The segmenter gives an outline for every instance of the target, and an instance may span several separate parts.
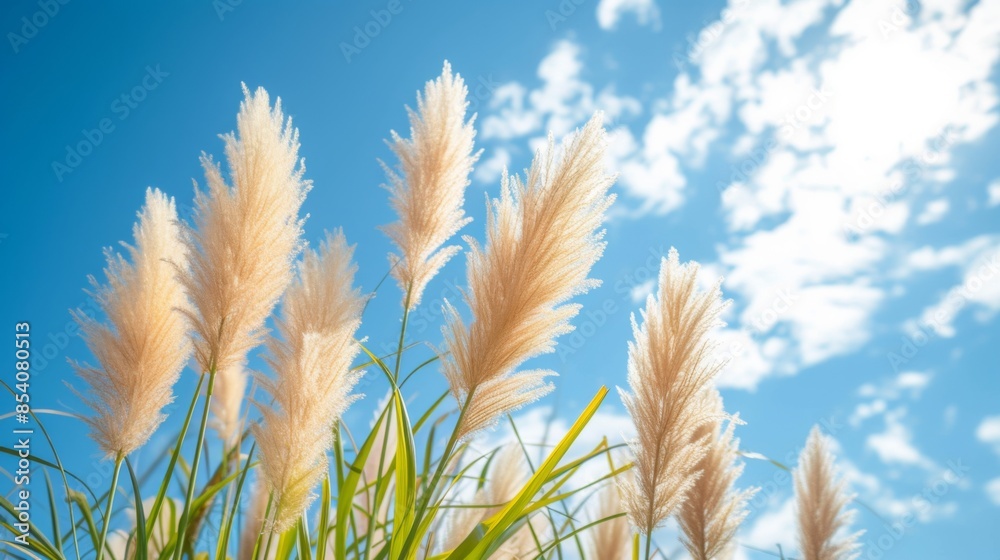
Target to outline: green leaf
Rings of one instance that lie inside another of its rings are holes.
[[[238,512],[243,489],[249,472],[252,467],[251,463],[256,446],[256,442],[254,442],[249,451],[242,470],[240,471],[240,477],[236,487],[232,507],[229,514],[224,516],[222,529],[217,543],[216,554],[217,559],[224,560],[227,556],[228,545],[231,534],[233,524]]]
[[[132,484],[135,504],[136,520],[136,549],[135,560],[145,560],[148,553],[148,541],[145,522],[145,517],[140,488],[132,466],[126,455],[125,460]]]
[[[353,506],[353,498],[357,491],[357,487],[365,465],[374,443],[376,436],[381,433],[380,426],[385,419],[385,414],[388,410],[388,407],[379,417],[355,458],[355,460],[345,478],[343,485],[338,489],[337,510],[337,515],[335,527],[335,558],[346,558],[346,545],[350,514]]]
[[[485,558],[500,543],[507,529],[523,516],[532,499],[547,481],[559,462],[568,451],[597,410],[608,392],[607,388],[602,386],[595,396],[560,441],[550,453],[542,464],[513,500],[500,511],[483,523],[486,531],[481,538],[477,538],[475,533],[463,541],[447,558],[457,560],[470,557],[477,558]]]

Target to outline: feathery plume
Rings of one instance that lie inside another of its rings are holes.
[[[642,327],[632,318],[634,341],[629,343],[628,381],[633,394],[618,389],[637,429],[637,437],[631,445],[635,457],[634,478],[621,483],[624,504],[633,524],[647,536],[677,508],[699,475],[697,465],[706,452],[704,442],[695,438],[697,429],[718,416],[718,412],[702,408],[702,393],[723,365],[711,361],[712,344],[708,332],[720,322],[718,318],[724,306],[718,283],[708,291],[699,291],[697,285],[698,263],[680,264],[676,250],[672,249],[667,258],[662,259],[657,293],[648,297],[642,315]]]
[[[106,285],[100,285],[92,276],[93,296],[107,316],[108,324],[100,324],[77,309],[73,315],[98,363],[95,367],[73,362],[75,369],[90,387],[90,394],[83,397],[95,414],[87,419],[93,438],[108,456],[127,455],[144,444],[164,420],[163,408],[173,400],[172,388],[191,353],[183,311],[189,305],[177,276],[186,266],[186,251],[182,242],[174,200],[158,190],[147,189],[144,207],[133,229],[135,246],[123,245],[131,258],[131,262],[107,249]]]
[[[627,560],[631,558],[631,530],[627,517],[622,516],[599,523],[591,530],[591,556],[596,559],[607,560]],[[595,521],[624,512],[622,505],[620,491],[616,484],[609,484],[603,488],[597,496],[598,506]],[[621,476],[629,476],[629,472]]]
[[[274,497],[274,528],[279,532],[288,528],[305,510],[313,498],[312,490],[326,471],[328,459],[326,453],[332,445],[332,425],[355,398],[347,395],[362,374],[349,368],[359,349],[353,337],[359,325],[363,302],[360,292],[352,287],[356,267],[351,262],[353,248],[348,246],[342,232],[327,238],[319,253],[307,249],[300,267],[300,278],[288,290],[282,308],[282,319],[277,326],[283,340],[271,336],[268,342],[269,364],[277,375],[274,380],[260,376],[260,383],[274,399],[274,407],[260,406],[263,421],[252,429],[260,450],[261,470],[268,487]]]
[[[298,156],[298,131],[282,115],[280,98],[272,110],[267,92],[260,88],[253,94],[244,86],[244,98],[237,119],[237,134],[223,135],[232,186],[226,183],[219,166],[207,155],[202,156],[208,191],[195,190],[195,228],[187,235],[192,268],[183,281],[194,306],[190,316],[195,333],[195,358],[202,373],[217,372],[212,405],[216,430],[231,445],[239,431],[239,410],[244,397],[247,378],[245,364],[247,352],[258,345],[264,333],[264,323],[292,278],[292,260],[301,247],[301,223],[297,215],[311,182],[301,179],[305,169]]]
[[[261,535],[262,530],[265,526],[265,516],[273,513],[273,506],[269,512],[268,505],[270,494],[266,484],[259,480],[253,485],[249,506],[246,512],[244,523],[240,536],[238,560],[271,560],[277,556],[278,536],[273,537],[268,548],[268,534]],[[254,550],[257,545],[257,540],[260,535],[261,541],[258,554],[255,559]]]
[[[733,487],[743,470],[743,464],[738,462],[739,440],[734,438],[734,427],[740,423],[738,416],[732,417],[723,431],[722,424],[724,413],[721,397],[713,386],[704,392],[702,407],[713,412],[717,419],[704,424],[695,431],[694,440],[706,442],[706,453],[694,469],[701,473],[690,490],[677,515],[679,525],[683,533],[682,542],[694,560],[712,560],[720,557],[732,539],[740,524],[747,515],[746,504],[756,492],[754,488],[738,491]]]
[[[464,216],[464,192],[469,183],[469,176],[479,154],[473,153],[474,117],[465,122],[467,89],[460,75],[452,75],[450,64],[445,62],[441,77],[427,83],[422,97],[418,91],[418,111],[407,108],[411,127],[411,139],[403,139],[393,131],[391,147],[399,160],[400,175],[383,163],[389,183],[386,188],[391,192],[391,204],[399,216],[399,221],[382,228],[398,248],[401,255],[391,254],[392,272],[404,294],[409,290],[408,308],[417,307],[428,283],[437,273],[460,249],[458,245],[441,248],[444,243],[472,219]]]
[[[850,560],[859,556],[857,539],[864,531],[841,537],[837,534],[847,530],[855,513],[846,507],[854,497],[847,491],[845,481],[837,478],[835,463],[827,442],[818,426],[814,426],[799,459],[799,463],[794,475],[800,547],[804,560]]]
[[[470,398],[459,434],[463,436],[490,426],[498,416],[533,401],[552,390],[544,380],[552,371],[515,372],[526,359],[554,350],[555,338],[572,330],[569,321],[578,313],[580,306],[566,301],[600,283],[586,277],[603,252],[601,225],[604,213],[614,199],[606,193],[615,179],[604,172],[605,135],[599,112],[564,146],[562,157],[557,160],[551,136],[547,152],[535,156],[525,182],[504,173],[500,199],[492,201],[485,248],[469,237],[467,271],[469,291],[465,298],[472,312],[472,322],[467,326],[453,307],[446,303],[447,324],[443,329],[447,354],[442,363],[453,393],[462,403]]]

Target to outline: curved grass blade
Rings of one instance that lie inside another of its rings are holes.
[[[447,558],[457,560],[468,557],[483,558],[500,542],[505,531],[521,517],[535,495],[541,488],[590,420],[596,412],[608,392],[607,387],[602,386],[595,396],[556,446],[514,499],[499,512],[484,522],[486,533],[479,539],[472,535],[460,544]]]
[[[148,541],[145,522],[145,517],[140,488],[139,484],[130,461],[126,455],[125,460],[132,484],[135,504],[136,525],[136,547],[135,560],[146,560],[148,549]]]

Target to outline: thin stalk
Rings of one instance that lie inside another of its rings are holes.
[[[404,306],[401,329],[398,344],[398,349],[396,354],[395,365],[393,375],[393,379],[398,382],[399,376],[399,372],[404,343],[405,333],[408,321],[412,284],[407,287],[406,294],[404,300]]]
[[[116,456],[111,487],[108,495],[108,499],[104,517],[104,524],[101,535],[97,560],[102,560],[106,546],[107,533],[108,533],[114,498],[117,488],[121,466],[124,458],[123,454],[119,452]]]
[[[195,454],[191,466],[186,499],[177,534],[178,539],[183,539],[186,534],[190,513],[190,505],[193,501],[196,485],[197,474],[206,432],[216,373],[216,369],[214,365],[210,368],[208,384],[206,390],[206,398],[197,439]],[[184,546],[184,542],[178,542],[175,547],[173,556],[174,560],[179,560]]]
[[[651,543],[652,541],[651,534],[647,534],[646,539],[645,548],[645,552],[644,557],[648,560],[651,558]]]

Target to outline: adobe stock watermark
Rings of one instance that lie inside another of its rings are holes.
[[[345,60],[349,64],[379,36],[394,20],[405,9],[402,0],[389,0],[384,8],[369,11],[371,18],[362,24],[353,27],[354,33],[350,42],[346,41],[340,42],[339,47]]]
[[[71,0],[40,0],[36,3],[39,9],[30,15],[24,16],[20,19],[21,26],[15,31],[8,32],[7,37],[13,51],[16,54],[45,27],[61,12],[62,7],[68,4]]]
[[[739,13],[749,4],[751,0],[737,0],[731,8],[727,7],[721,10],[718,18],[712,21],[704,20],[702,30],[696,35],[689,34],[687,38],[688,48],[683,54],[676,49],[671,59],[679,72],[683,72],[688,64],[695,64],[698,56],[721,36],[725,29],[737,19]]]
[[[117,127],[114,119],[109,116],[101,119],[94,128],[81,130],[81,139],[73,144],[65,145],[65,156],[60,160],[52,160],[51,167],[53,172],[60,183],[83,163],[84,159],[91,155],[98,146],[115,131]],[[158,88],[169,74],[161,69],[159,64],[145,67],[146,73],[137,85],[115,98],[110,105],[109,110],[114,117],[120,122],[128,118],[137,107],[146,99],[150,92]]]
[[[900,541],[917,522],[921,516],[929,514],[935,505],[966,477],[971,469],[959,459],[947,461],[948,469],[937,479],[923,488],[921,492],[913,496],[910,501],[910,509],[891,524],[883,523],[880,533],[876,536],[869,535],[864,544],[862,558],[868,560],[879,560]]]
[[[920,3],[916,0],[907,0],[899,5],[894,5],[890,10],[887,16],[878,20],[878,27],[883,39],[887,39],[895,33],[899,32],[903,29],[911,24],[913,16],[916,15],[920,8]]]
[[[781,318],[790,311],[798,301],[800,295],[790,287],[775,289],[772,301],[765,308],[747,321],[743,321],[739,331],[751,339],[764,335],[777,325]],[[722,358],[728,362],[740,358],[746,353],[747,349],[741,340],[737,339],[722,348]],[[824,425],[828,432],[833,433],[832,426],[837,425],[833,422],[830,426]]]
[[[873,228],[885,214],[889,205],[901,195],[909,181],[916,181],[925,175],[928,168],[940,161],[945,151],[951,147],[957,140],[957,135],[950,130],[946,130],[937,136],[930,140],[926,149],[915,157],[908,159],[902,166],[903,178],[894,179],[887,187],[873,196],[872,200],[854,212],[843,225],[845,236],[849,239],[856,239]]]
[[[69,344],[71,337],[80,336],[81,334],[79,326],[75,320],[70,317],[58,332],[49,332],[44,339],[37,340],[34,344],[42,344],[31,356],[31,370],[36,374],[43,372],[50,363],[56,362],[57,358],[65,358],[64,351]],[[86,300],[75,307],[82,315],[90,319],[94,319],[100,309],[98,302],[92,297],[88,296]],[[60,362],[65,363],[64,359]]]
[[[468,80],[466,83],[468,90],[468,103],[467,112],[472,113],[477,111],[481,103],[489,101],[495,91],[501,84],[494,81],[492,74],[477,76],[474,82]]]
[[[899,373],[937,333],[950,328],[949,324],[958,313],[972,300],[973,296],[981,291],[985,285],[1000,280],[1000,252],[982,258],[970,268],[970,272],[966,274],[962,284],[950,290],[948,295],[929,317],[922,318],[911,332],[901,337],[901,343],[897,350],[888,352],[886,357],[895,373]]]
[[[585,306],[574,321],[574,330],[559,339],[556,349],[560,362],[565,363],[569,357],[585,346],[587,340],[595,336],[608,322],[610,318],[626,307],[631,308],[630,301],[633,291],[646,283],[657,280],[662,259],[667,257],[669,251],[661,245],[659,248],[649,247],[646,257],[642,264],[617,280],[613,286],[615,295],[605,298],[599,306]]]
[[[229,13],[234,12],[236,8],[242,4],[243,0],[213,0],[212,6],[220,22],[222,22]]]
[[[544,15],[549,26],[552,31],[556,31],[558,25],[566,21],[577,12],[578,8],[589,0],[559,0],[555,9],[550,9],[546,10]]]
[[[778,124],[776,136],[772,136],[760,146],[754,148],[746,158],[741,162],[732,166],[728,181],[717,181],[717,190],[724,199],[733,195],[733,186],[746,184],[752,176],[764,166],[774,152],[811,121],[822,111],[831,98],[835,97],[835,92],[825,85],[819,88],[811,88],[806,96],[804,101],[784,114]]]

